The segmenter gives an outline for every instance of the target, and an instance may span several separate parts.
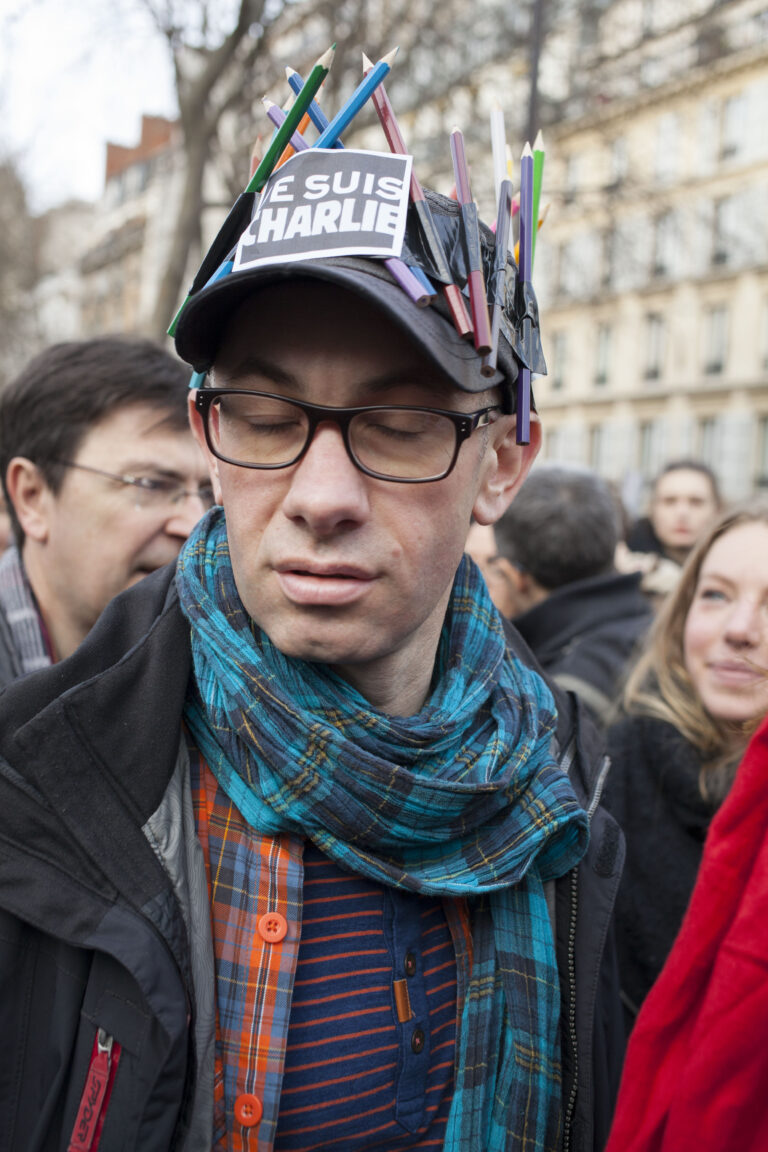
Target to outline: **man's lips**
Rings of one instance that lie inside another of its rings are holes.
[[[286,598],[293,603],[302,605],[342,606],[353,603],[364,595],[374,582],[374,574],[361,567],[347,564],[327,564],[316,562],[297,562],[279,563],[274,569],[279,584]]]

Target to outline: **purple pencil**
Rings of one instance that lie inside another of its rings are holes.
[[[522,285],[530,283],[531,275],[533,220],[533,181],[534,159],[529,143],[526,143],[521,156],[520,174],[519,277]],[[530,440],[530,408],[531,376],[530,367],[521,365],[517,383],[517,417],[516,440],[518,444],[527,444]],[[530,320],[523,319],[523,335],[524,339],[530,327]]]

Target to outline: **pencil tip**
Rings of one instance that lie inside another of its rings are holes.
[[[397,54],[399,50],[399,46],[397,46],[387,54],[381,58],[381,62],[386,64],[390,66],[394,61]]]
[[[363,71],[369,71],[374,66],[372,61],[369,58],[365,52],[363,52]]]
[[[532,152],[531,147],[529,142],[526,142],[522,152],[522,157],[527,157],[532,156]]]
[[[268,96],[262,96],[262,102],[264,106],[268,109],[271,107],[275,106],[275,102],[271,100]]]
[[[535,151],[544,151],[544,144],[543,135],[541,130],[539,130],[536,136],[533,147]]]
[[[454,126],[451,130],[451,134],[452,136],[456,134],[461,135],[462,135],[462,131],[461,130],[458,126]]]
[[[290,80],[291,77],[297,75],[297,71],[290,66],[286,66],[285,71],[286,77]]]
[[[315,66],[320,66],[329,70],[335,53],[335,43],[318,59]]]

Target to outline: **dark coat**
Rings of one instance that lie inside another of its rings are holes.
[[[544,601],[514,619],[514,624],[530,647],[543,669],[563,687],[577,693],[599,721],[605,722],[612,704],[618,694],[625,671],[652,620],[652,607],[640,589],[641,573],[620,574],[614,572],[573,582],[553,591]]]
[[[165,802],[177,762],[183,705],[191,669],[189,627],[180,610],[171,565],[114,600],[83,645],[70,659],[13,685],[0,696],[0,1064],[0,1147],[5,1152],[61,1152],[78,1113],[99,1028],[114,1038],[121,1050],[100,1142],[100,1151],[202,1152],[203,1144],[187,1139],[197,1075],[195,1046],[196,998],[187,925],[177,886],[145,834],[145,826]],[[605,1141],[620,1070],[618,988],[611,990],[609,924],[623,859],[623,839],[613,819],[597,805],[607,768],[590,726],[575,726],[570,699],[562,697],[557,741],[561,760],[591,818],[590,854],[554,887],[555,933],[562,999],[563,1090],[566,1152],[595,1152]]]
[[[694,886],[709,825],[717,806],[703,798],[699,789],[700,758],[697,752],[671,724],[653,718],[634,716],[623,718],[607,730],[607,745],[612,767],[604,801],[624,830],[628,851],[616,909],[616,932],[622,989],[629,1025],[660,972],[679,929]]]

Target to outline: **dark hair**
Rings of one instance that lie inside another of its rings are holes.
[[[54,344],[32,359],[0,393],[0,470],[3,488],[17,544],[21,545],[24,535],[7,492],[6,475],[11,458],[21,455],[36,464],[53,493],[60,489],[66,469],[57,461],[73,459],[90,429],[118,408],[142,404],[167,412],[167,425],[180,431],[188,428],[187,407],[189,369],[180,361],[150,340],[112,335],[92,340]]]
[[[683,470],[696,472],[706,477],[710,484],[715,502],[719,509],[722,503],[718,479],[713,470],[705,464],[695,459],[682,458],[667,463],[655,478],[652,485],[651,494],[651,500],[655,495],[659,481],[670,473]]]
[[[531,473],[504,516],[494,525],[498,554],[528,572],[545,590],[552,590],[572,582],[610,571],[621,530],[620,511],[616,497],[610,485],[594,473],[555,466],[540,466]]]

